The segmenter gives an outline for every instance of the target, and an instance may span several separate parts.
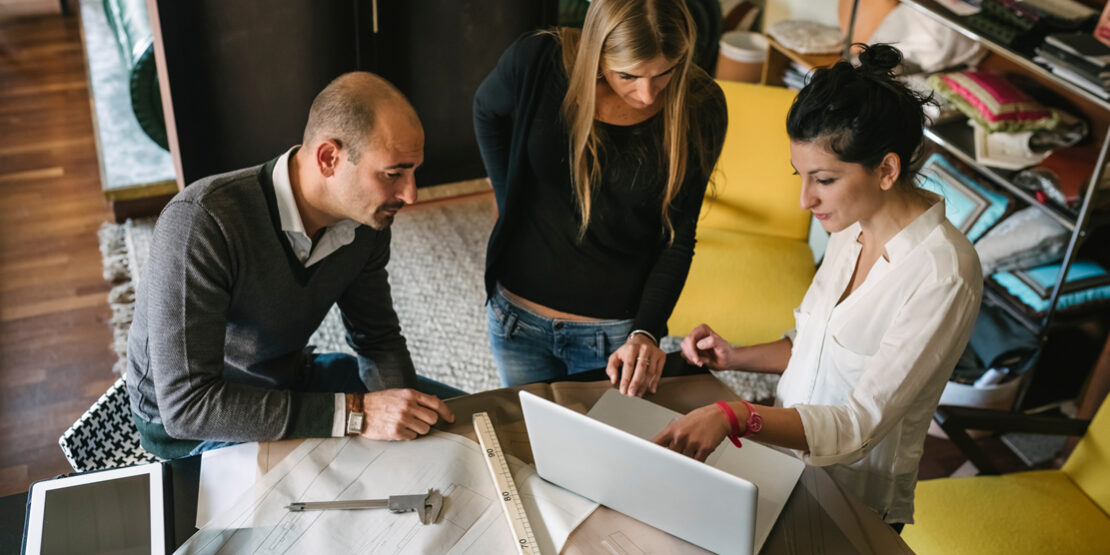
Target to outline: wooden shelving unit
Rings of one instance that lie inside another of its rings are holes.
[[[948,123],[935,126],[925,131],[929,139],[955,158],[972,167],[993,184],[1026,203],[1038,207],[1068,229],[1071,235],[1062,266],[1052,291],[1049,308],[1045,316],[1038,321],[1015,307],[995,292],[993,300],[1012,314],[1020,315],[1019,321],[1043,335],[1056,318],[1056,307],[1068,271],[1085,239],[1093,222],[1092,213],[1101,197],[1105,198],[1105,190],[1100,187],[1105,170],[1110,124],[1110,103],[1053,73],[1022,54],[1000,44],[966,27],[960,19],[933,0],[903,0],[904,4],[978,42],[989,53],[980,65],[982,69],[1029,78],[1050,91],[1077,113],[1091,122],[1091,138],[1094,145],[1072,148],[1085,148],[1080,158],[1090,165],[1090,177],[1079,206],[1073,210],[1053,204],[1042,204],[1027,192],[1014,185],[1012,181],[1013,172],[978,164],[975,159],[972,133],[963,122]]]
[[[1057,84],[1061,88],[1086,99],[1097,105],[1104,111],[1110,112],[1110,101],[1105,100],[1066,80],[1055,75],[1049,70],[1036,63],[1024,55],[998,43],[964,26],[960,18],[956,16],[933,0],[902,0],[903,3],[940,22],[969,38],[977,41],[991,52],[1006,59],[1034,75]]]
[[[775,86],[784,86],[782,79],[783,72],[794,61],[808,69],[831,66],[842,59],[839,54],[801,54],[789,49],[769,36],[767,38],[769,44],[767,58],[765,62],[761,79],[761,84]]]

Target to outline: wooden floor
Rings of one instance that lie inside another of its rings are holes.
[[[71,471],[57,444],[57,437],[114,382],[106,295],[109,289],[102,276],[95,230],[113,215],[102,197],[91,125],[90,108],[77,19],[53,16],[4,20],[0,13],[0,219],[4,227],[0,239],[0,496],[25,491],[30,482]],[[965,461],[950,442],[929,438],[921,466],[921,478],[947,476]],[[988,450],[1001,458],[1002,468],[1020,468],[1020,462],[995,440],[988,440]]]
[[[107,284],[103,279],[95,230],[112,216],[101,192],[78,21],[56,15],[7,19],[0,13],[0,220],[3,231],[0,235],[0,496],[24,491],[32,481],[72,471],[57,444],[58,438],[116,379],[111,370],[115,358],[109,347]]]

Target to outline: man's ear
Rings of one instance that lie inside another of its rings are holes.
[[[314,161],[317,166],[318,170],[323,177],[329,178],[333,176],[337,170],[340,160],[340,147],[334,140],[324,140],[317,145],[314,152]]]
[[[880,188],[885,191],[891,189],[897,182],[901,174],[901,164],[900,157],[896,154],[892,152],[888,152],[881,161],[877,169],[880,175]]]

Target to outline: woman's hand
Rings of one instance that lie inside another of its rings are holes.
[[[730,425],[727,417],[721,409],[715,405],[708,405],[694,410],[669,424],[652,439],[653,442],[700,461],[704,461],[730,432]]]
[[[715,370],[724,370],[734,368],[730,361],[733,350],[732,345],[716,333],[707,324],[701,324],[689,333],[681,343],[681,351],[685,359],[690,363],[700,367],[706,366]]]
[[[612,384],[619,384],[619,389],[622,394],[639,397],[648,392],[655,393],[663,368],[666,356],[664,352],[649,339],[640,334],[632,334],[621,347],[609,357],[606,372]]]

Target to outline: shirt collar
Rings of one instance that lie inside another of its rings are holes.
[[[924,241],[929,234],[946,220],[945,203],[943,198],[938,195],[933,195],[935,199],[934,203],[923,213],[916,218],[893,237],[885,245],[885,250],[891,262],[898,260]]]
[[[297,149],[299,145],[291,148],[279,157],[274,167],[272,178],[282,231],[305,234],[303,222],[293,194],[289,171],[289,158]]]

